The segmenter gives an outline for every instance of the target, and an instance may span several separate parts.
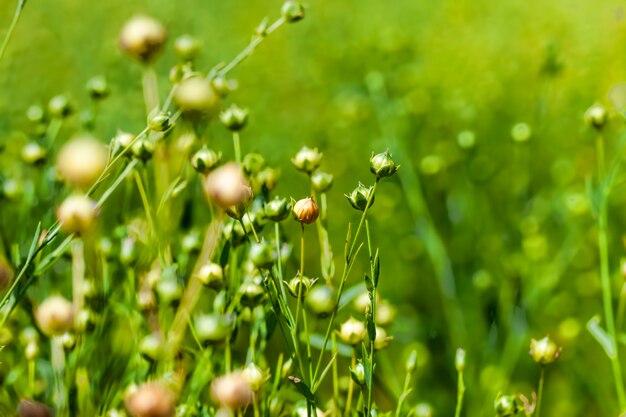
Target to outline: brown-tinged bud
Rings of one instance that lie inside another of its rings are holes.
[[[234,104],[231,105],[231,106],[220,114],[220,119],[227,128],[232,131],[239,131],[245,127],[247,123],[249,113],[248,109],[241,108]]]
[[[530,348],[529,354],[534,361],[539,364],[543,365],[552,363],[556,361],[559,357],[561,353],[562,349],[556,345],[556,343],[547,336],[539,340],[531,339]]]
[[[74,313],[72,303],[61,296],[55,295],[49,297],[36,308],[35,315],[36,321],[43,333],[49,336],[55,336],[60,335],[70,330],[73,324]]]
[[[17,410],[17,415],[20,417],[51,417],[53,414],[50,408],[49,408],[44,404],[28,399],[22,399],[19,403]]]
[[[341,324],[338,335],[343,342],[354,346],[362,342],[367,335],[367,331],[364,323],[355,319],[351,316],[348,320]]]
[[[224,209],[241,204],[247,201],[251,198],[251,189],[244,176],[239,165],[235,163],[229,163],[215,170],[207,176],[204,182],[204,191],[207,198],[212,202]]]
[[[299,200],[293,204],[292,214],[297,221],[304,224],[310,224],[316,221],[319,215],[319,208],[311,196],[303,199]]]
[[[223,270],[221,266],[217,263],[209,262],[200,267],[196,274],[199,280],[205,285],[211,288],[216,289],[220,289],[222,286],[224,281]]]
[[[181,60],[186,61],[190,61],[196,58],[201,49],[201,45],[200,41],[196,38],[190,35],[185,34],[178,37],[175,41],[174,49],[176,54]]]
[[[145,383],[138,387],[126,396],[125,405],[127,411],[133,417],[173,417],[175,413],[175,402],[173,393],[167,388],[157,383]]]
[[[160,52],[167,38],[167,32],[164,26],[156,20],[147,16],[136,16],[127,21],[123,27],[119,36],[119,46],[129,56],[143,63],[153,60]]]
[[[601,130],[605,126],[608,121],[608,113],[605,107],[600,104],[595,104],[585,111],[584,120],[586,125],[593,128],[597,130]]]
[[[291,161],[296,168],[301,171],[311,174],[319,167],[323,154],[319,152],[317,148],[311,149],[305,146],[299,151]]]
[[[191,163],[194,169],[198,172],[205,175],[209,173],[218,166],[220,162],[222,157],[222,153],[209,149],[205,146],[204,146],[196,152],[191,159]]]
[[[181,80],[177,88],[174,97],[176,103],[182,110],[186,112],[198,114],[209,117],[215,115],[219,109],[220,103],[219,95],[215,91],[210,81],[203,77],[195,76]]]
[[[239,410],[249,405],[253,398],[253,392],[248,382],[241,371],[238,371],[216,378],[211,385],[211,393],[212,399],[222,407],[232,410]]]
[[[94,225],[97,216],[96,203],[87,197],[82,195],[71,195],[63,201],[57,210],[57,218],[59,221],[61,229],[67,233],[71,233],[84,234],[90,231]]]
[[[57,170],[60,176],[68,183],[79,188],[87,188],[94,184],[106,167],[108,160],[108,152],[105,146],[96,139],[90,136],[80,136],[69,141],[63,146],[58,155],[56,163]]]

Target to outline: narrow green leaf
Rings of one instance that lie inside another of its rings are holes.
[[[606,353],[609,358],[615,358],[615,344],[612,338],[600,325],[600,318],[596,315],[589,320],[586,325],[587,329],[596,340],[602,347]]]

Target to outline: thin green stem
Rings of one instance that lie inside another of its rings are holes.
[[[235,157],[235,161],[239,164],[241,164],[242,160],[241,154],[240,137],[238,132],[234,131],[233,134],[233,144]]]
[[[146,111],[146,115],[149,117],[154,110],[159,108],[159,103],[158,82],[156,73],[152,65],[146,65],[143,69],[143,88],[144,100]]]
[[[375,339],[370,341],[370,380],[368,386],[367,410],[366,415],[371,415],[373,399],[373,379],[374,371],[375,349]],[[371,279],[375,281],[374,261],[371,241],[371,237],[369,223],[366,218],[365,223],[368,251],[370,262],[370,269]],[[376,305],[377,285],[375,282],[371,292],[371,319],[375,326],[376,312]]]
[[[533,417],[540,417],[541,404],[543,395],[544,382],[545,370],[545,366],[542,365],[540,369],[540,376],[538,385],[537,396],[537,403]]]
[[[301,313],[302,307],[302,293],[304,284],[303,280],[304,276],[304,255],[305,251],[304,244],[304,225],[305,224],[301,223],[301,255],[300,264],[298,294],[297,293],[296,311],[294,329],[295,338],[296,342],[296,353],[299,358],[299,362],[302,363],[300,356],[300,348],[299,350],[300,338],[298,337],[299,329],[299,318]],[[305,369],[301,369],[301,370],[304,375]],[[309,379],[309,383],[311,382]]]
[[[403,404],[406,397],[410,391],[411,373],[407,372],[405,379],[405,381],[403,391],[398,400],[395,412],[395,417],[400,417],[400,416],[402,409]]]
[[[460,417],[461,415],[465,390],[465,386],[463,376],[463,372],[458,372],[457,393],[457,400],[455,412],[455,417]],[[543,368],[542,366],[541,388],[543,383]]]
[[[610,273],[609,268],[608,235],[607,202],[610,190],[606,187],[605,178],[606,170],[604,156],[604,141],[601,135],[598,135],[596,139],[596,151],[598,175],[598,182],[600,189],[600,198],[598,218],[598,244],[600,263],[600,269],[604,314],[606,322],[607,330],[612,339],[614,354],[610,357],[619,406],[621,412],[626,409],[626,397],[624,389],[621,366],[619,358],[616,327],[614,321],[614,314],[612,302],[612,294]]]
[[[4,56],[6,50],[10,40],[16,27],[21,15],[26,3],[26,0],[18,0],[18,1],[14,15],[8,30],[6,34],[1,47],[0,48],[0,62]]]
[[[83,309],[84,303],[85,272],[84,245],[83,240],[79,238],[74,240],[71,247],[72,261],[72,279],[73,301],[73,305],[74,311],[78,314]]]

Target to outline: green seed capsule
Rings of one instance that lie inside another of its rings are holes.
[[[377,176],[378,179],[382,178],[389,177],[395,174],[399,167],[393,160],[389,151],[387,151],[374,155],[370,159],[370,171]]]
[[[249,112],[247,109],[243,109],[234,104],[231,105],[231,106],[220,114],[220,119],[227,128],[232,131],[239,131],[245,127],[247,123],[248,119]]]
[[[333,183],[334,178],[332,174],[327,173],[319,171],[317,171],[311,175],[311,184],[313,188],[316,192],[327,192],[331,187]]]
[[[305,146],[299,151],[291,161],[296,168],[301,171],[311,174],[319,167],[323,154],[319,152],[317,148],[311,149]]]
[[[366,207],[370,207],[373,205],[375,198],[372,194],[373,190],[373,186],[369,187],[366,187],[360,183],[349,195],[345,195],[348,200],[352,206],[354,208],[361,211],[364,211]],[[367,204],[369,199],[369,205]]]
[[[290,23],[294,23],[299,21],[303,19],[305,15],[305,11],[303,5],[297,1],[289,0],[283,4],[281,11],[282,16],[286,21]]]

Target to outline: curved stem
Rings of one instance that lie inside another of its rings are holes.
[[[26,0],[18,0],[18,2],[12,21],[6,34],[3,42],[0,48],[0,62],[3,57],[8,45],[14,31],[16,27],[24,7],[26,3]]]

